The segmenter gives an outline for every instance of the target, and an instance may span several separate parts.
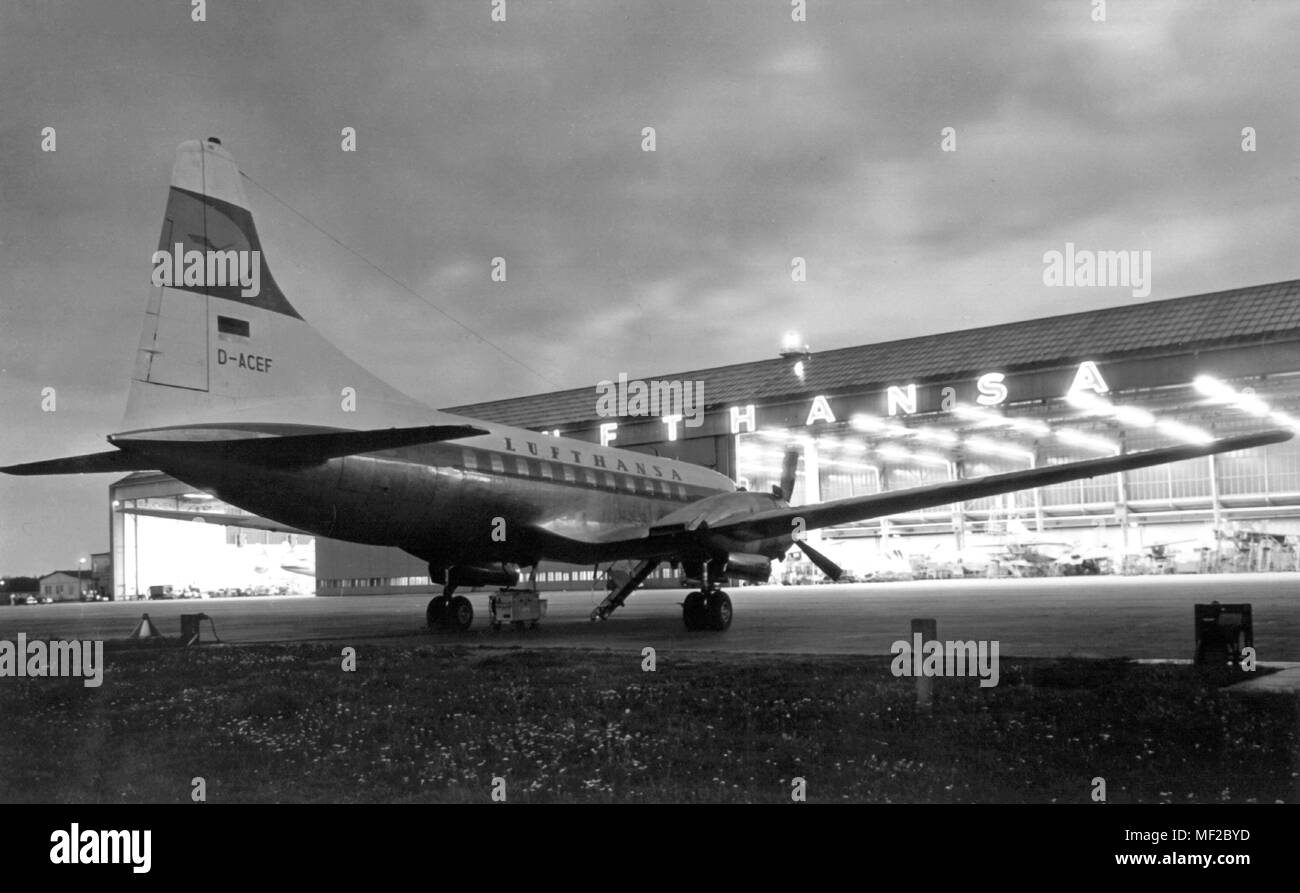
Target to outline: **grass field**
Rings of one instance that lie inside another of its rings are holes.
[[[1267,802],[1296,800],[1300,752],[1300,698],[1228,695],[1191,667],[1107,661],[1002,660],[1000,685],[982,690],[975,679],[938,679],[932,712],[918,712],[911,680],[891,676],[888,657],[659,656],[655,672],[644,672],[638,653],[361,644],[354,673],[342,671],[340,647],[304,644],[138,650],[109,647],[103,687],[85,689],[78,679],[0,678],[0,802],[188,802],[194,776],[205,779],[207,802],[489,802],[498,777],[509,802],[790,802],[795,778],[805,779],[807,802],[1088,802],[1094,777],[1104,777],[1109,802]]]

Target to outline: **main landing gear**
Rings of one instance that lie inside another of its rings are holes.
[[[448,629],[462,632],[468,630],[472,624],[474,616],[473,606],[467,597],[450,595],[455,587],[449,586],[444,589],[444,594],[431,599],[426,610],[426,618],[429,629]]]
[[[731,601],[727,593],[719,589],[708,592],[700,591],[691,592],[683,602],[683,621],[688,631],[709,630],[724,631],[731,625],[733,613]]]
[[[539,598],[536,586],[536,570],[535,565],[531,572],[529,589],[514,589],[508,585],[489,597],[489,620],[494,630],[500,630],[504,622],[510,622],[515,629],[521,629],[530,624],[534,629],[546,612],[546,601]],[[473,606],[467,597],[452,595],[460,583],[453,579],[444,586],[442,594],[431,599],[426,610],[426,619],[429,630],[445,629],[457,632],[465,632],[472,626],[474,618]],[[516,574],[509,578],[512,585],[518,578]]]

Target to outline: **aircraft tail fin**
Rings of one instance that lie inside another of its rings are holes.
[[[354,428],[427,423],[429,410],[351,361],[307,323],[282,291],[270,268],[245,195],[238,166],[218,138],[188,141],[178,146],[158,248],[152,256],[151,290],[121,431],[218,421],[275,422]]]

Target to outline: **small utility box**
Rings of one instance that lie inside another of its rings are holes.
[[[547,601],[540,598],[538,593],[532,590],[510,589],[503,589],[489,596],[489,615],[492,628],[499,630],[503,624],[510,623],[517,629],[522,629],[526,626],[536,627],[541,619],[546,615]]]
[[[182,614],[180,618],[181,626],[181,644],[186,647],[200,643],[201,639],[200,622],[201,614]]]
[[[1253,647],[1252,609],[1250,604],[1222,604],[1215,602],[1209,604],[1194,604],[1196,650],[1195,661],[1198,665],[1221,666],[1227,662],[1239,667],[1243,656],[1242,652],[1247,647]]]

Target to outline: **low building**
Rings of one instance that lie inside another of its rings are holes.
[[[41,599],[49,598],[56,602],[82,601],[94,587],[94,581],[88,572],[72,570],[59,570],[43,576],[39,580]]]

